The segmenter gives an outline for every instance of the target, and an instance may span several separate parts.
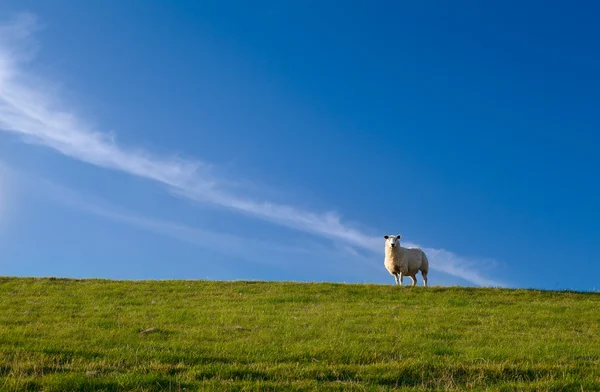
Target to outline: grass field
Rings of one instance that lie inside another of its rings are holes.
[[[415,288],[374,285],[246,282],[164,281],[124,282],[120,281],[0,278],[0,391],[124,390],[387,390],[396,388],[410,390],[526,390],[587,391],[600,390],[600,293],[550,292],[528,290],[422,287]],[[157,330],[139,334],[150,327]]]

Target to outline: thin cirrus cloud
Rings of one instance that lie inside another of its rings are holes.
[[[313,243],[304,242],[300,245],[291,243],[267,241],[195,227],[170,221],[145,217],[123,209],[97,197],[74,190],[44,178],[21,171],[16,171],[4,166],[0,160],[0,172],[4,171],[11,177],[18,178],[17,186],[21,191],[25,190],[29,193],[42,194],[44,198],[60,205],[92,215],[197,246],[218,253],[257,265],[268,266],[270,271],[278,271],[296,276],[307,268],[303,261],[309,258],[313,260],[330,260],[330,263],[310,263],[310,274],[324,274],[335,275],[337,279],[350,279],[354,281],[363,281],[370,276],[380,276],[380,265],[375,265],[372,259],[361,254],[350,247],[339,244],[335,246],[326,246],[317,242]],[[239,272],[239,268],[232,264],[232,269]],[[289,261],[289,263],[281,263],[282,259]]]
[[[320,214],[291,206],[255,200],[227,188],[229,183],[212,174],[211,166],[202,162],[156,156],[143,151],[125,148],[116,142],[113,134],[93,130],[74,114],[62,107],[41,88],[41,83],[22,69],[23,63],[31,59],[35,48],[32,36],[38,26],[35,17],[29,14],[23,14],[0,27],[0,130],[21,136],[24,142],[43,145],[71,158],[97,166],[122,172],[163,184],[171,191],[197,202],[231,210],[279,225],[327,238],[343,241],[349,245],[373,252],[381,252],[381,242],[379,238],[368,235],[343,223],[335,213]],[[431,255],[432,268],[466,280],[478,285],[499,286],[503,284],[484,277],[473,268],[467,268],[464,259],[444,250],[426,249]]]

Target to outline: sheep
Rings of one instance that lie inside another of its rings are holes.
[[[423,285],[427,287],[427,277],[429,265],[428,259],[423,250],[419,248],[405,248],[400,245],[400,241],[401,235],[391,236],[385,235],[385,255],[384,264],[389,273],[395,277],[396,285],[402,285],[403,276],[410,276],[412,280],[412,286],[416,286],[417,280],[416,275],[420,270],[424,281]]]

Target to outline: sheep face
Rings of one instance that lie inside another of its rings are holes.
[[[395,235],[391,236],[385,235],[384,237],[386,240],[386,247],[394,248],[398,246],[400,246],[400,241],[401,235],[399,234],[400,235]]]

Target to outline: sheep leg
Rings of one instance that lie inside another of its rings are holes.
[[[394,274],[395,280],[395,284],[398,285],[399,283],[399,279],[397,274]]]
[[[404,285],[403,284],[403,274],[401,273],[399,274],[399,278],[400,286]]]
[[[416,275],[412,275],[414,276],[410,276],[412,280],[412,282],[411,286],[415,286],[417,282]]]
[[[423,284],[425,288],[427,285],[427,273],[422,272],[422,276],[424,281],[424,284]]]

